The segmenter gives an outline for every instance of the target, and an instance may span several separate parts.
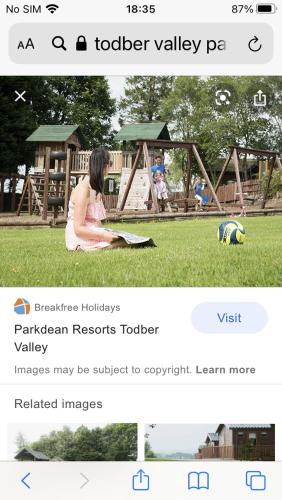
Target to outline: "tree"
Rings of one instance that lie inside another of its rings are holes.
[[[279,127],[281,127],[281,114],[279,120],[279,115],[281,103],[275,108],[273,97],[271,106],[264,108],[254,106],[254,96],[260,88],[268,94],[276,95],[281,94],[281,87],[282,79],[278,76],[270,84],[267,77],[212,77],[208,78],[192,77],[177,77],[172,89],[167,98],[162,101],[162,115],[170,122],[173,138],[181,140],[193,140],[198,142],[201,148],[201,153],[208,170],[214,182],[217,174],[215,166],[218,158],[222,158],[228,153],[228,145],[233,144],[244,147],[250,147],[262,149],[276,149],[278,145]],[[216,92],[219,88],[230,92],[230,104],[219,106],[216,102]],[[179,152],[173,155],[173,159],[180,170],[183,165],[184,159],[183,153]],[[245,156],[242,163],[245,176],[247,176],[247,164]],[[198,166],[194,161],[193,165],[194,173],[198,172]]]
[[[120,100],[119,107],[121,113],[120,120],[121,125],[124,121],[131,122],[138,121],[136,122],[157,121],[161,119],[161,103],[163,99],[167,97],[172,87],[174,78],[169,76],[162,77],[148,76],[135,76],[126,78],[125,97]]]
[[[183,141],[193,140],[197,141],[201,123],[208,117],[207,107],[208,103],[208,96],[205,90],[205,81],[199,77],[177,77],[174,82],[172,90],[165,99],[161,102],[161,113],[163,117],[169,124],[169,128],[173,139]],[[174,151],[170,155],[173,161],[173,175],[175,182],[183,178],[186,167],[186,151],[179,149]],[[193,159],[193,170],[197,171],[197,165]]]
[[[102,428],[89,429],[85,426],[81,426],[73,432],[68,427],[64,427],[62,431],[52,431],[49,435],[41,436],[39,440],[28,445],[32,449],[43,452],[51,459],[55,458],[59,458],[65,461],[128,461],[137,459],[137,424],[112,424]]]
[[[49,124],[76,124],[81,126],[84,139],[83,147],[89,149],[102,145],[109,148],[113,142],[113,135],[111,119],[116,110],[115,100],[111,98],[107,80],[103,77],[70,76],[72,77],[0,77],[0,152],[1,162],[0,171],[15,173],[19,165],[26,165],[27,169],[34,163],[34,144],[26,142],[26,138],[40,125]],[[15,102],[15,90],[25,91],[26,102]]]
[[[34,157],[34,146],[30,143],[25,142],[26,138],[30,135],[37,125],[37,117],[32,105],[32,99],[39,100],[41,96],[40,91],[42,87],[42,78],[38,77],[0,77],[0,156],[1,160],[0,167],[0,172],[16,173],[18,165],[31,165]],[[22,92],[26,92],[25,96],[26,102],[16,101],[16,91]]]
[[[110,425],[103,429],[104,433],[104,438],[106,453],[106,460],[123,461],[133,461],[137,459],[137,424],[113,424],[115,425]]]
[[[22,449],[26,447],[26,441],[23,434],[20,432],[19,432],[16,437],[15,443],[17,448],[17,452],[21,451]]]
[[[69,77],[50,77],[45,80],[43,91],[45,104],[44,105],[44,116],[42,116],[40,102],[34,103],[34,106],[41,123],[56,124],[77,124],[81,126],[84,138],[84,142],[83,147],[88,150],[101,145],[108,147],[112,144],[114,134],[111,128],[111,119],[116,111],[115,99],[110,98],[110,92],[107,80],[103,77],[67,76]]]
[[[152,449],[149,441],[147,439],[145,442],[145,458],[147,459],[151,459],[156,457]]]
[[[273,126],[273,134],[272,139],[273,141],[272,148],[278,151],[282,152],[282,78],[275,76],[268,76],[265,80],[265,85],[264,90],[267,94],[267,106],[270,112],[269,116],[271,123]]]

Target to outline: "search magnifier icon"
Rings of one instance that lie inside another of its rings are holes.
[[[61,48],[65,51],[68,49],[65,46],[65,42],[63,37],[61,36],[56,36],[52,39],[52,43],[53,47],[58,48],[56,49],[61,49]]]

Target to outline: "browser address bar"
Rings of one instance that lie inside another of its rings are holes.
[[[273,30],[269,25],[262,23],[180,23],[176,24],[168,23],[111,23],[59,23],[55,24],[47,23],[20,23],[11,27],[9,35],[9,51],[10,57],[14,62],[22,64],[149,64],[232,64],[266,64],[273,58]]]

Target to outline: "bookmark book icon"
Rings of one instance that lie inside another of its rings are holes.
[[[205,489],[209,490],[210,482],[209,473],[203,471],[201,472],[200,472],[193,471],[188,474],[188,490],[195,489],[199,490],[201,489]]]

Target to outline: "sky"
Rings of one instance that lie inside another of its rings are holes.
[[[149,435],[148,439],[151,445],[153,452],[158,453],[164,453],[169,454],[178,452],[187,453],[197,453],[199,445],[204,444],[206,437],[209,432],[215,432],[219,424],[159,424],[153,429],[147,425],[146,427],[146,431]]]
[[[115,97],[118,101],[123,95],[124,97],[124,90],[126,78],[124,77],[107,77],[108,82],[110,87],[111,95],[111,97]],[[113,128],[117,129],[118,130],[119,129],[118,118],[118,112],[113,118],[112,120]]]

